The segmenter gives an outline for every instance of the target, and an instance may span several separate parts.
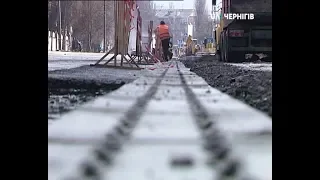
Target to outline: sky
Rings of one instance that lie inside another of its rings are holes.
[[[165,9],[169,8],[170,1],[171,2],[172,2],[174,6],[175,9],[193,9],[194,7],[194,0],[177,0],[165,1],[161,1],[155,0],[157,1],[153,1],[158,5],[163,5],[164,10]],[[207,7],[208,7],[208,11],[211,12],[212,8],[212,1],[210,0],[204,0],[202,1],[206,1]],[[222,0],[217,0],[217,5],[219,5],[220,4]]]

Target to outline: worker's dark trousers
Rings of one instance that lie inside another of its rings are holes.
[[[169,43],[170,39],[168,38],[169,39],[164,39],[161,41],[164,55],[165,60],[168,61],[168,56],[172,57],[172,54],[169,50]]]

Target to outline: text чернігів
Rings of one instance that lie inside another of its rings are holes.
[[[254,14],[250,13],[225,13],[224,16],[227,19],[232,20],[236,19],[237,20],[253,20],[254,18]]]

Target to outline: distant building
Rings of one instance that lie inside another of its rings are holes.
[[[195,10],[193,9],[156,9],[156,16],[158,20],[157,21],[159,22],[155,22],[155,24],[159,24],[162,19],[166,24],[168,24],[173,34],[173,43],[176,45],[179,39],[180,40],[185,41],[187,37],[188,29],[188,24],[190,24],[194,25]]]

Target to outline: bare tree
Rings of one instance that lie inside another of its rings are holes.
[[[156,10],[154,8],[154,3],[151,1],[136,1],[138,6],[139,6],[140,11],[142,19],[142,29],[143,33],[147,33],[148,29],[149,22],[152,20],[156,20]]]
[[[56,31],[58,30],[57,26],[58,18],[58,5],[57,1],[48,1],[48,26],[49,30]]]
[[[195,0],[195,9],[196,13],[195,22],[195,37],[199,39],[202,39],[206,37],[212,36],[212,32],[213,24],[208,12],[208,10],[206,4],[206,0]]]
[[[104,33],[103,31],[104,29],[103,24],[104,16],[103,1],[61,1],[61,17],[62,21],[61,24],[64,36],[71,32],[68,32],[71,26],[73,30],[73,36],[80,40],[84,45],[83,49],[86,51],[92,51],[102,42]],[[48,26],[49,30],[54,31],[58,31],[59,19],[59,12],[58,5],[57,1],[48,1]],[[106,25],[107,42],[110,42],[113,37],[114,30],[113,5],[113,1],[106,1]]]

